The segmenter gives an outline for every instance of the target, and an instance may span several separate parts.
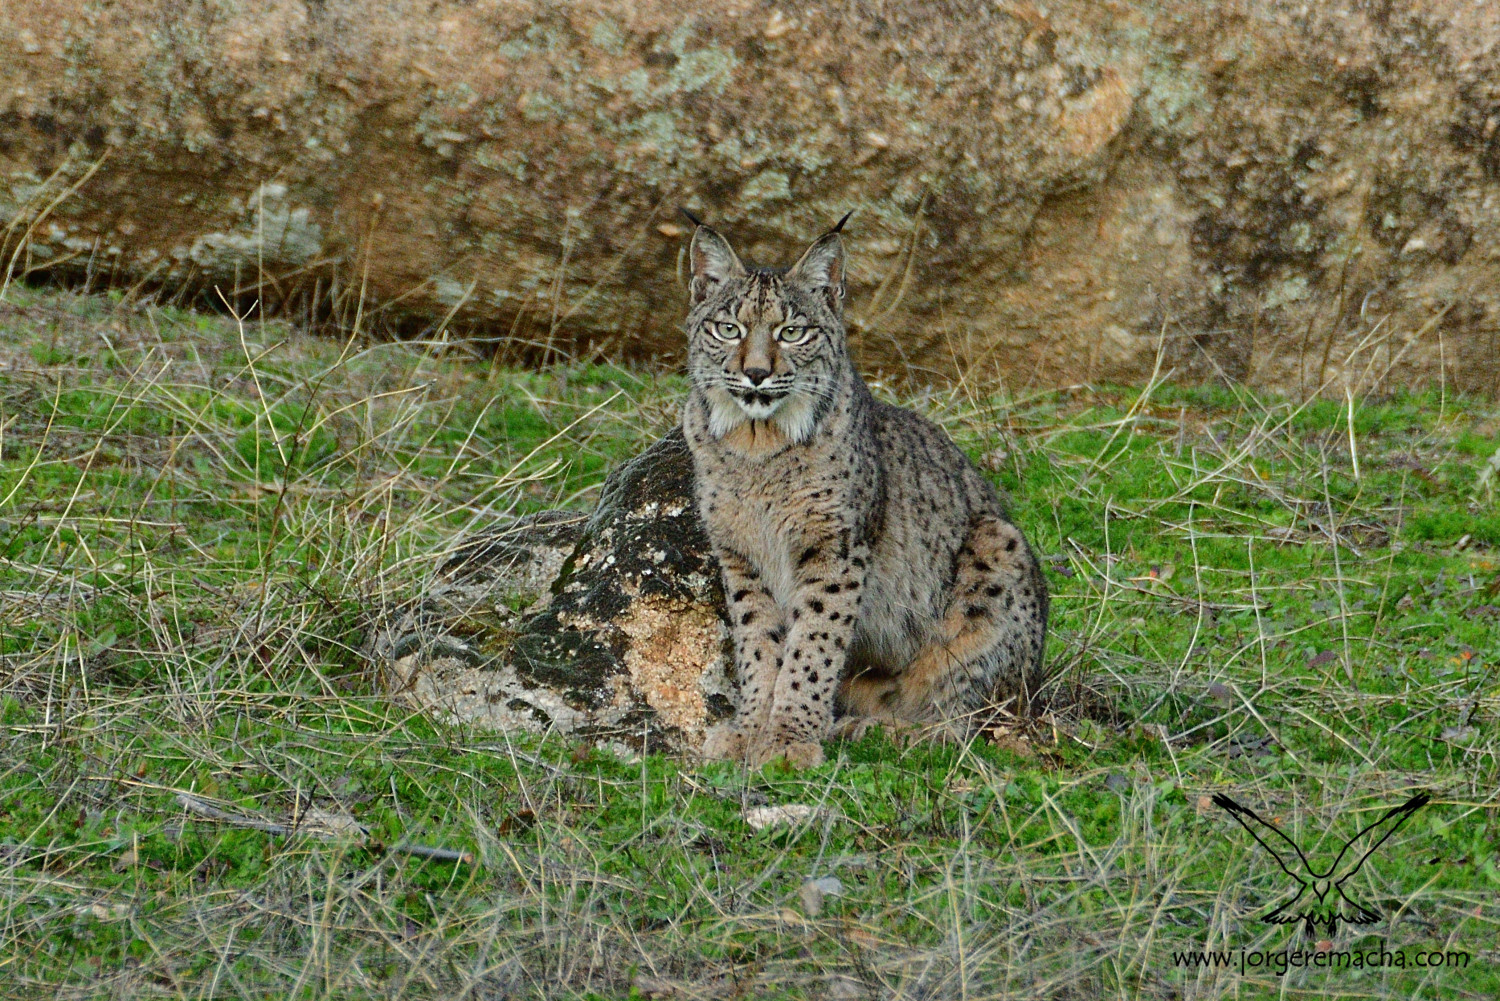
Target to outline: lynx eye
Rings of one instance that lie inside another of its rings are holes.
[[[740,339],[744,334],[744,329],[737,323],[725,321],[721,322],[711,322],[706,325],[710,332],[718,339],[725,341],[734,341]]]
[[[812,328],[808,326],[785,326],[779,329],[776,336],[778,341],[784,344],[793,345],[801,343],[809,337]]]

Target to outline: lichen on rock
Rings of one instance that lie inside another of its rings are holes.
[[[1173,0],[783,5],[704,0],[692,8],[634,0],[518,0],[502,3],[215,0],[212,18],[182,17],[149,0],[12,0],[0,6],[0,36],[13,42],[0,67],[0,220],[11,244],[29,232],[27,263],[98,280],[163,283],[174,290],[254,283],[256,296],[329,311],[353,288],[381,319],[584,350],[606,344],[622,360],[680,356],[681,259],[687,234],[665,217],[679,202],[737,236],[752,260],[780,259],[852,208],[849,316],[861,364],[890,376],[934,373],[1011,387],[1145,381],[1158,366],[1178,381],[1226,378],[1289,393],[1358,394],[1427,385],[1490,393],[1500,389],[1500,17],[1474,0],[1374,4],[1352,0]]]
[[[550,730],[659,750],[691,750],[699,744],[708,725],[733,713],[728,632],[718,571],[692,501],[692,464],[680,429],[609,475],[596,510],[587,517],[555,511],[516,520],[466,542],[444,561],[420,595],[378,628],[370,651],[393,695],[450,719],[503,729]]]

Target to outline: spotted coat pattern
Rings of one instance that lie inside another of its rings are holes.
[[[1023,711],[1040,685],[1048,596],[1037,561],[993,489],[942,430],[913,412],[875,400],[850,363],[842,315],[844,257],[838,231],[826,234],[789,269],[747,269],[720,234],[700,225],[691,247],[692,289],[687,328],[692,388],[681,418],[693,460],[698,507],[723,573],[741,699],[734,718],[710,732],[703,753],[756,765],[780,756],[803,768],[823,761],[822,741],[839,725],[879,719],[961,727],[985,708],[1007,700]]]

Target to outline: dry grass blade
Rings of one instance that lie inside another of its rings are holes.
[[[829,764],[810,773],[756,773],[542,736],[498,735],[429,720],[383,699],[364,654],[372,628],[407,603],[465,534],[515,515],[564,505],[586,513],[605,473],[673,422],[683,384],[672,374],[574,362],[535,372],[472,358],[443,328],[414,343],[372,343],[354,329],[328,340],[242,310],[244,320],[11,284],[0,317],[0,995],[75,998],[862,998],[897,999],[1262,996],[1494,997],[1494,851],[1500,524],[1485,503],[1499,422],[1492,405],[1449,395],[1378,398],[1367,384],[1336,400],[1285,401],[1171,384],[1165,362],[1144,392],[1086,386],[1008,398],[973,369],[955,386],[899,396],[938,421],[1003,484],[1042,558],[1054,597],[1047,706],[1034,719],[987,713],[983,739],[949,746],[878,733],[829,747]],[[1267,972],[1189,963],[1190,952],[1317,947],[1258,919],[1285,894],[1284,876],[1211,802],[1228,790],[1317,854],[1420,787],[1435,800],[1359,873],[1359,893],[1383,918],[1338,944],[1469,952],[1468,969]],[[327,292],[363,326],[372,318],[356,287]],[[475,638],[513,614],[510,606],[476,610]],[[887,275],[886,299],[899,297],[910,254]]]

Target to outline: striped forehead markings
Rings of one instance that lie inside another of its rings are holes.
[[[735,310],[735,318],[748,326],[759,320],[766,319],[774,306],[778,320],[785,320],[788,314],[783,284],[777,274],[759,271],[751,276],[751,284],[739,301]]]

